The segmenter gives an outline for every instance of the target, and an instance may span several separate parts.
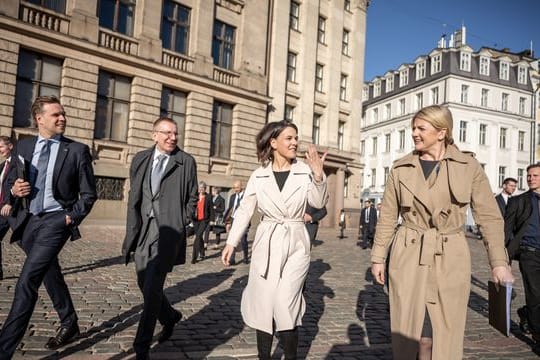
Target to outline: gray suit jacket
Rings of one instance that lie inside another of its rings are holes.
[[[159,238],[158,251],[163,265],[172,269],[173,265],[185,264],[186,248],[185,228],[193,215],[197,200],[197,173],[195,160],[192,156],[177,148],[171,155],[166,167],[160,186],[160,191],[157,195],[159,203],[159,207],[154,215],[159,227]],[[130,188],[128,202],[126,234],[122,248],[122,253],[127,264],[137,245],[138,240],[150,214],[141,207],[143,194],[143,183],[146,173],[150,168],[149,162],[153,160],[154,146],[136,154],[132,162],[130,172]]]

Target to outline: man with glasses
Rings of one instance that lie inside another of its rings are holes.
[[[180,321],[182,314],[171,306],[162,290],[168,272],[172,271],[173,265],[185,264],[186,252],[186,238],[185,229],[193,216],[197,201],[197,177],[196,164],[193,157],[180,149],[177,145],[178,136],[176,123],[172,119],[164,117],[154,121],[152,137],[155,145],[136,154],[133,159],[130,171],[130,189],[128,202],[126,234],[122,249],[127,264],[133,254],[137,275],[137,280],[144,299],[143,309],[134,342],[134,348],[137,359],[147,359],[157,319],[164,326],[158,339],[160,343],[169,339],[173,332],[175,324]]]

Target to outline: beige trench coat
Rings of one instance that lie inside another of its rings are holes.
[[[371,257],[373,263],[384,263],[390,248],[389,271],[389,295],[391,315],[392,345],[395,359],[415,359],[426,309],[429,313],[433,331],[433,360],[461,359],[463,354],[463,340],[470,285],[470,253],[463,229],[467,205],[471,207],[476,222],[480,227],[491,267],[509,264],[504,244],[503,222],[487,178],[479,162],[469,154],[463,153],[451,144],[439,166],[438,189],[429,187],[422,170],[418,155],[412,153],[396,161],[388,177],[382,204],[381,216],[378,222]],[[402,216],[403,224],[397,227],[398,214]]]
[[[242,296],[241,312],[247,326],[273,334],[273,321],[275,321],[275,331],[288,330],[300,325],[305,309],[305,303],[302,292],[310,261],[310,240],[303,219],[307,203],[316,208],[323,208],[328,201],[326,176],[321,183],[316,183],[312,180],[311,169],[304,163],[297,160],[291,167],[290,173],[281,192],[278,187],[271,166],[262,167],[254,171],[249,180],[239,207],[235,213],[233,224],[226,243],[236,247],[256,208],[262,216],[261,221],[257,228],[252,248],[252,254],[248,282]]]

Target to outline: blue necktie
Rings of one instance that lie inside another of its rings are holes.
[[[46,178],[50,152],[50,140],[41,140],[44,142],[38,159],[37,168],[36,167],[37,172],[33,186],[32,186],[34,195],[30,203],[30,212],[35,215],[39,214],[43,211],[44,207],[44,202],[45,188]]]

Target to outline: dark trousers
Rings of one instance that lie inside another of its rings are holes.
[[[3,241],[2,240],[5,236],[9,229],[9,224],[6,218],[7,217],[0,216],[0,242]],[[2,249],[1,242],[0,245],[0,272],[2,272]]]
[[[369,229],[369,224],[365,223],[363,227],[361,228],[363,245],[371,247],[373,240],[374,234],[372,233],[374,232]]]
[[[67,285],[64,280],[58,260],[58,255],[68,238],[70,233],[68,228],[65,224],[65,211],[60,211],[37,216],[30,216],[22,237],[21,246],[27,256],[22,268],[15,290],[12,307],[0,333],[0,359],[10,359],[19,343],[23,337],[35,307],[38,296],[38,290],[43,282],[45,287],[60,318],[61,326],[66,327],[74,325],[77,321],[77,317]]]
[[[534,251],[521,250],[519,264],[524,286],[525,297],[528,314],[528,321],[530,332],[539,336],[540,336],[540,251]]]
[[[248,238],[247,240],[248,235],[249,227],[242,236],[241,239],[241,246],[243,253],[243,259],[247,261],[248,259]],[[231,262],[234,263],[235,261],[235,254],[234,251],[231,257]]]
[[[144,353],[149,351],[157,319],[163,325],[171,324],[175,321],[176,311],[169,302],[163,291],[164,283],[168,272],[160,265],[159,254],[158,257],[150,261],[147,265],[145,269],[137,273],[137,279],[138,285],[143,295],[144,302],[143,307],[143,311],[139,323],[134,343],[134,348],[137,353]]]
[[[195,221],[194,224],[195,239],[193,245],[192,260],[197,260],[197,257],[204,257],[205,255],[203,236],[205,232],[209,225],[209,220],[204,220],[202,221]]]

